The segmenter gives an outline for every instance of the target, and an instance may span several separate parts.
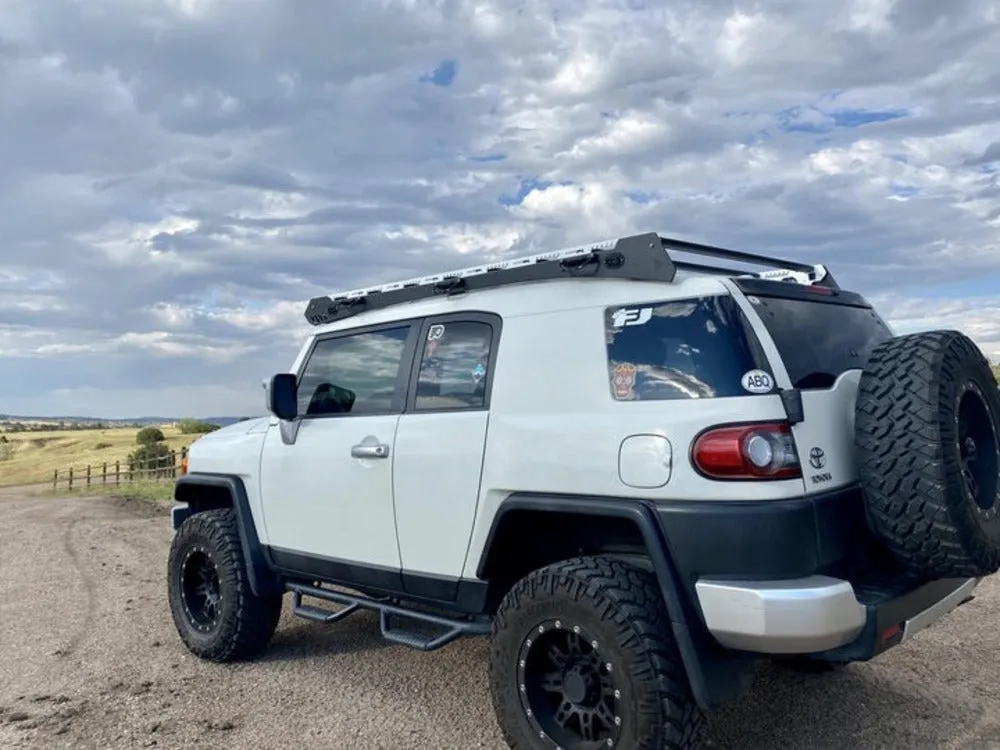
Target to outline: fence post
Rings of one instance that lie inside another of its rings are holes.
[[[91,465],[87,465],[86,470],[86,486],[89,488],[91,485],[91,481],[92,469]]]
[[[58,468],[54,470],[53,479],[53,490],[55,491],[57,488],[58,482],[59,472]]]
[[[73,485],[73,475],[74,471],[72,466],[71,468],[70,466],[68,474],[68,490],[72,491]]]
[[[115,483],[117,487],[120,483],[120,461],[115,461]]]
[[[107,462],[105,461],[102,465],[102,484],[107,484]]]

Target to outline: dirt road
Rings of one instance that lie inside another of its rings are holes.
[[[165,509],[144,502],[91,498],[55,500],[8,491],[0,495],[0,748],[284,748],[291,747],[399,749],[503,748],[490,708],[485,676],[486,644],[483,639],[467,640],[427,655],[381,642],[375,617],[365,613],[330,627],[291,618],[286,610],[268,655],[255,663],[233,666],[204,664],[188,655],[175,635],[164,596],[164,563],[171,533]],[[713,748],[883,748],[1000,748],[1000,580],[984,583],[977,599],[911,643],[868,665],[853,665],[835,674],[800,675],[769,667],[763,668],[754,693],[711,719]]]

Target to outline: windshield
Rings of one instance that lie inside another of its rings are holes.
[[[773,296],[758,292],[747,294],[779,350],[794,387],[802,389],[818,389],[831,387],[838,376],[846,371],[864,367],[873,349],[882,342],[892,337],[891,331],[873,309],[860,303],[847,304],[831,301],[824,298],[806,299],[797,294],[793,296]]]

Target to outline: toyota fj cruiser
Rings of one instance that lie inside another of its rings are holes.
[[[267,383],[268,416],[202,436],[190,449],[188,471],[176,482],[168,599],[181,639],[195,655],[217,661],[250,658],[262,652],[276,628],[285,593],[291,593],[294,614],[329,624],[362,609],[378,612],[385,639],[428,652],[465,635],[491,635],[490,682],[498,723],[511,748],[690,748],[698,746],[708,713],[746,690],[756,658],[796,658],[828,664],[865,661],[905,641],[971,598],[978,581],[1000,568],[1000,398],[986,359],[967,337],[951,330],[896,336],[864,297],[841,288],[825,268],[647,234],[311,300],[305,316],[316,327],[290,369]]]

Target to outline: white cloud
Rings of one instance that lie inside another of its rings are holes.
[[[0,176],[0,383],[5,411],[221,412],[257,404],[259,378],[288,367],[306,327],[301,312],[311,296],[474,264],[489,259],[654,229],[698,240],[830,264],[839,281],[881,300],[903,327],[961,327],[996,357],[1000,247],[1000,19],[992,0],[935,3],[904,0],[851,0],[836,7],[765,0],[752,4],[688,0],[668,4],[537,0],[514,7],[498,0],[399,0],[314,4],[307,11],[280,0],[11,1],[0,5],[0,86],[5,93],[0,142],[10,144]]]

